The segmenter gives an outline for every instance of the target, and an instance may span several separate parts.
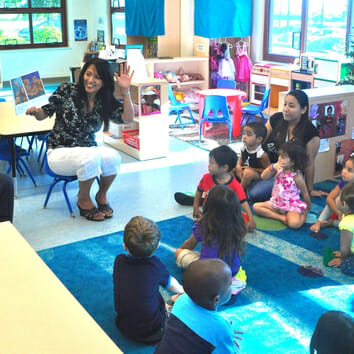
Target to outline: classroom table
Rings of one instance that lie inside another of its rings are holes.
[[[242,100],[246,97],[246,93],[244,91],[231,89],[218,88],[214,89],[210,89],[202,90],[199,93],[200,97],[199,102],[199,115],[201,116],[203,110],[204,104],[204,100],[205,96],[209,95],[216,96],[222,96],[226,97],[228,105],[229,105],[233,113],[232,122],[232,136],[236,137],[240,136],[241,130],[242,106]]]
[[[59,354],[73,353],[77,354],[118,353],[122,352],[87,312],[42,260],[22,236],[10,222],[0,222],[0,281],[1,285],[0,298],[0,353],[15,354],[21,353],[32,354],[44,353]]]
[[[14,106],[14,102],[0,102],[0,136],[5,137],[8,139],[11,154],[12,172],[12,177],[15,179],[16,175],[16,168],[15,147],[14,138],[19,137],[28,136],[46,133],[51,131],[55,120],[55,115],[51,118],[47,118],[39,122],[35,117],[24,114],[16,115]],[[14,179],[14,184],[16,182]]]

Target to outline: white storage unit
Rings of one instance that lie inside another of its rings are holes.
[[[167,156],[169,149],[168,110],[168,83],[164,80],[151,79],[146,82],[131,84],[131,97],[135,107],[135,116],[134,121],[137,125],[138,132],[131,137],[140,147],[135,147],[131,144],[126,143],[123,137],[120,137],[120,134],[117,135],[117,127],[114,123],[104,135],[104,142],[130,155],[139,160],[143,160],[159,158]],[[160,94],[160,111],[156,112],[144,113],[144,105],[143,101],[144,91],[151,87],[158,87]],[[119,133],[124,135],[125,129],[119,129]],[[131,126],[127,125],[128,130],[131,130]]]

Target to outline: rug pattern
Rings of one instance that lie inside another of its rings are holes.
[[[326,267],[322,265],[322,255],[325,248],[339,249],[339,231],[333,227],[323,230],[328,236],[325,241],[310,237],[309,224],[305,224],[300,230],[259,230],[247,235],[247,246],[242,260],[242,264],[247,273],[247,288],[239,295],[235,306],[221,308],[222,314],[234,324],[235,328],[244,332],[240,350],[245,353],[308,353],[309,341],[317,320],[321,314],[328,310],[340,310],[354,314],[354,290],[353,279],[342,274],[339,270]],[[123,252],[122,241],[122,231],[112,234],[41,251],[39,255],[111,338],[126,353],[153,353],[154,347],[135,343],[122,336],[116,328],[114,323],[115,315],[113,300],[112,267],[116,255]],[[162,233],[161,245],[156,253],[165,264],[173,276],[181,281],[183,273],[176,266],[173,255],[174,250],[191,234],[192,220],[186,217],[178,217],[158,223]],[[297,272],[300,266],[311,266],[320,269],[324,275],[317,278],[306,277]],[[325,203],[325,198],[313,198],[313,212],[318,216]],[[329,181],[319,185],[326,190],[331,190],[337,181]],[[161,291],[166,299],[170,296],[167,291]]]

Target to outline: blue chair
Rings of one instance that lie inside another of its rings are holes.
[[[53,172],[50,168],[48,164],[47,156],[48,144],[47,140],[49,135],[49,134],[50,133],[46,134],[43,140],[45,144],[45,148],[44,159],[43,158],[44,164],[44,169],[45,171],[49,176],[53,177],[53,181],[50,186],[46,196],[43,208],[46,208],[48,202],[54,187],[58,183],[63,181],[63,185],[62,189],[66,203],[72,218],[75,218],[69,197],[68,196],[66,189],[67,184],[71,182],[73,182],[77,180],[77,176],[75,175],[71,176],[67,176],[59,175]],[[99,184],[99,179],[97,176],[96,179]]]
[[[221,88],[236,89],[236,81],[234,80],[227,80],[221,79],[217,81],[217,88]]]
[[[258,115],[259,114],[262,118],[264,123],[266,123],[266,120],[262,112],[268,107],[269,101],[270,92],[270,88],[265,91],[265,92],[262,100],[260,105],[259,106],[249,105],[242,108],[242,113],[243,113],[241,122],[241,126],[247,125],[249,121],[256,121],[256,115]]]
[[[31,179],[35,187],[37,187],[37,185],[33,176],[26,162],[22,157],[28,157],[29,155],[28,151],[15,144],[16,171],[17,170],[19,172],[20,176],[25,176],[25,174],[24,170],[26,171],[28,175]],[[8,162],[9,166],[6,172],[7,174],[10,173],[12,165],[11,158],[11,153],[9,144],[7,140],[2,140],[0,144],[0,160]]]
[[[181,115],[184,111],[188,111],[190,116],[191,117],[184,117],[191,120],[192,122],[187,124],[194,124],[196,123],[194,118],[190,107],[189,104],[185,103],[178,102],[173,92],[172,87],[169,83],[168,88],[168,97],[170,102],[169,111],[169,115],[173,114],[177,114],[177,119],[176,117],[175,124],[179,122],[181,129],[184,129],[184,124],[183,124],[181,119]]]
[[[204,106],[200,122],[200,127],[199,142],[201,142],[202,132],[202,128],[204,123],[223,123],[228,125],[228,129],[230,142],[232,141],[232,123],[227,104],[226,96],[217,96],[207,95],[205,97]]]

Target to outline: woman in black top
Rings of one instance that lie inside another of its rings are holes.
[[[271,116],[266,124],[267,132],[267,137],[263,147],[268,154],[272,163],[276,162],[278,158],[278,151],[281,145],[288,141],[295,141],[302,144],[306,150],[308,158],[308,164],[304,172],[308,190],[311,196],[321,196],[327,194],[322,191],[313,190],[314,178],[314,161],[318,151],[320,142],[319,134],[316,127],[310,121],[308,117],[309,107],[308,97],[305,92],[298,90],[292,90],[287,95],[284,102],[283,112],[278,112]],[[252,202],[269,200],[271,195],[272,188],[274,180],[271,179],[267,180],[261,180],[254,183],[248,190],[248,197]]]
[[[86,62],[81,71],[79,79],[77,84],[69,83],[63,83],[53,94],[49,99],[49,103],[39,108],[33,107],[29,108],[26,113],[40,120],[56,114],[54,127],[48,139],[48,163],[53,172],[62,175],[78,175],[79,189],[77,205],[80,211],[80,215],[85,217],[89,220],[100,221],[113,216],[113,210],[108,202],[107,192],[116,176],[119,167],[120,157],[114,150],[103,146],[97,146],[95,135],[101,128],[103,123],[106,130],[110,119],[118,123],[131,121],[133,117],[133,109],[129,91],[132,75],[129,74],[129,67],[120,66],[120,75],[114,73],[115,81],[110,71],[109,64],[106,60],[95,58]],[[97,176],[100,176],[100,186],[95,198],[97,203],[97,208],[90,197],[90,190],[93,182]]]

